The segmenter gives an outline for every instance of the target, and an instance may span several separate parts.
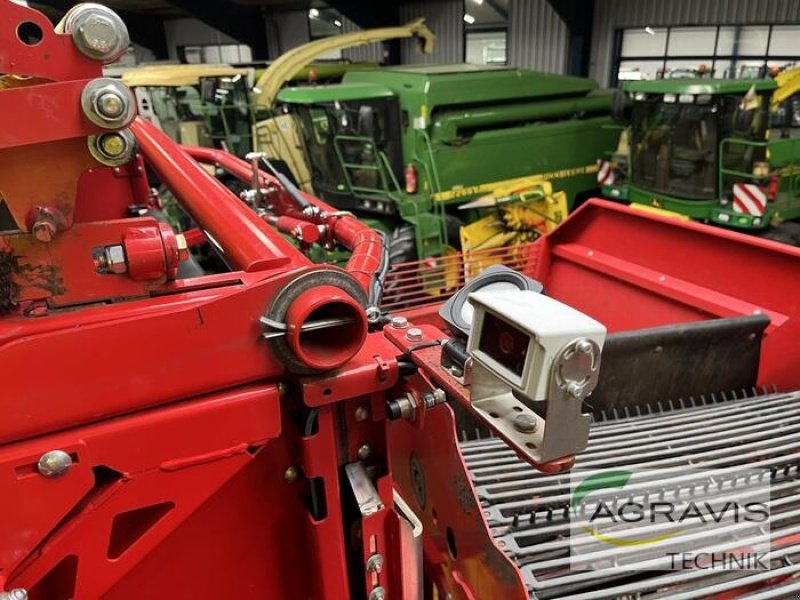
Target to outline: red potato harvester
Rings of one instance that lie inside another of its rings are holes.
[[[594,202],[550,236],[513,252],[527,276],[495,266],[442,307],[422,299],[403,316],[378,308],[402,301],[380,295],[398,269],[388,272],[381,236],[355,220],[259,171],[257,154],[247,163],[220,151],[179,147],[135,114],[129,90],[100,72],[127,47],[127,32],[116,14],[98,5],[78,5],[55,30],[33,9],[2,1],[0,13],[0,267],[0,599],[193,598],[460,598],[790,597],[797,588],[797,522],[791,509],[797,475],[796,392],[798,386],[798,252],[777,245]],[[776,554],[768,572],[647,572],[610,576],[566,569],[568,524],[560,517],[564,476],[576,459],[614,465],[655,455],[677,467],[701,461],[770,464],[779,494],[771,533]],[[158,218],[158,199],[148,184],[148,172],[168,188],[197,227],[181,233]],[[314,243],[351,251],[344,268],[312,263],[303,252]],[[239,200],[198,164],[213,164],[252,184]],[[207,242],[226,267],[205,273],[196,265],[189,246]],[[720,273],[728,259],[738,263],[736,282]],[[755,384],[776,383],[782,392],[753,394]]]

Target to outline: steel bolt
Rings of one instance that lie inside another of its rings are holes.
[[[522,433],[534,433],[537,429],[537,421],[535,415],[525,414],[520,414],[515,417],[514,425],[517,430]]]
[[[380,586],[373,588],[370,594],[368,600],[384,600],[386,596],[384,588]]]
[[[122,115],[125,109],[125,102],[119,94],[110,91],[101,93],[96,99],[95,104],[98,113],[108,118],[116,118]]]
[[[416,342],[422,341],[423,337],[423,333],[421,329],[417,328],[410,328],[405,336],[407,341]]]
[[[39,219],[32,225],[32,233],[37,240],[44,243],[49,243],[55,238],[56,232],[56,226],[50,219]]]
[[[295,466],[289,466],[284,473],[284,478],[287,483],[292,483],[296,482],[299,478],[300,474],[298,468]]]
[[[367,561],[366,568],[368,572],[381,573],[383,568],[384,562],[384,557],[380,554],[376,553],[371,555]]]
[[[0,600],[28,600],[28,595],[27,590],[20,588],[16,588],[5,592],[0,592]]]
[[[368,444],[364,444],[358,448],[357,455],[360,460],[366,460],[370,457],[372,453],[372,447]]]
[[[593,345],[587,340],[579,340],[576,344],[576,350],[584,354],[593,354]]]
[[[42,455],[36,466],[40,474],[49,478],[54,478],[65,474],[72,465],[72,459],[69,454],[61,450],[52,450]]]
[[[84,23],[80,25],[76,32],[80,42],[84,47],[93,53],[101,56],[110,52],[119,42],[119,34],[112,20],[102,15],[93,15],[85,19]]]
[[[369,416],[369,407],[366,405],[361,405],[356,408],[354,415],[356,421],[361,422],[365,421]]]
[[[408,322],[407,318],[401,316],[391,317],[391,321],[390,323],[392,328],[397,329],[406,329],[408,326]]]
[[[569,382],[566,389],[567,393],[576,398],[580,398],[582,390],[582,386],[577,382],[573,381]]]

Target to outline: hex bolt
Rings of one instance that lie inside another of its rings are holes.
[[[50,478],[58,477],[63,475],[69,470],[72,465],[72,459],[70,455],[62,450],[52,450],[42,455],[37,464],[37,469],[41,475]]]
[[[354,417],[357,422],[362,422],[366,420],[369,416],[369,408],[366,404],[362,404],[357,407],[354,414]]]
[[[357,455],[360,460],[367,460],[372,454],[372,447],[368,444],[363,444],[358,448]]]
[[[535,415],[525,414],[518,414],[514,420],[514,426],[520,433],[534,433],[537,429],[537,421]]]
[[[370,594],[368,600],[385,600],[386,594],[384,588],[380,586],[373,588]]]
[[[300,475],[299,470],[296,466],[292,465],[287,468],[284,473],[284,478],[287,483],[293,483],[298,480]]]
[[[39,219],[32,225],[32,233],[37,240],[44,243],[49,243],[55,238],[56,232],[56,225],[49,219]]]
[[[407,318],[401,316],[397,316],[391,318],[390,326],[394,329],[406,329],[408,326],[408,322]]]
[[[575,347],[577,351],[586,354],[593,354],[593,345],[588,340],[582,339],[577,342]]]
[[[417,328],[412,328],[407,331],[405,338],[409,341],[413,342],[417,342],[422,341],[423,337],[423,333],[421,329]]]
[[[428,393],[424,394],[423,398],[426,408],[432,408],[437,405],[445,402],[447,397],[445,391],[440,388],[436,388]]]
[[[381,574],[384,564],[384,558],[380,553],[376,553],[371,555],[367,561],[366,566],[366,571]]]
[[[16,588],[5,592],[0,592],[0,600],[28,600],[28,595],[27,591],[23,588]]]

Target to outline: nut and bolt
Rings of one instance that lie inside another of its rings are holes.
[[[357,422],[362,422],[366,420],[369,416],[369,409],[368,405],[363,404],[358,406],[355,411],[354,417]]]
[[[51,219],[45,218],[40,218],[32,225],[32,232],[35,238],[39,241],[45,243],[51,242],[55,237],[57,229],[55,224]]]
[[[16,588],[5,592],[0,592],[0,600],[28,600],[28,595],[27,590],[20,588]]]
[[[37,469],[41,475],[50,478],[58,477],[64,475],[70,468],[73,462],[71,456],[67,453],[61,450],[52,450],[42,455],[37,464]]]
[[[577,382],[573,381],[568,383],[566,390],[568,394],[576,398],[581,398],[583,390],[583,386]]]
[[[414,342],[418,342],[423,340],[424,335],[421,329],[417,328],[412,328],[407,331],[405,338],[409,341]]]
[[[105,117],[112,119],[120,117],[124,112],[126,108],[125,100],[117,93],[112,91],[107,91],[98,95],[95,101],[95,107],[98,113]]]
[[[295,466],[289,466],[284,473],[284,478],[287,483],[293,483],[297,481],[300,476],[299,469]]]
[[[440,388],[436,388],[430,392],[423,395],[423,398],[426,408],[431,408],[437,405],[445,402],[447,398],[445,391]]]
[[[526,414],[518,414],[514,420],[514,426],[520,433],[534,433],[537,429],[537,420],[534,415]]]
[[[380,554],[376,553],[371,555],[367,561],[366,566],[366,571],[381,574],[384,564],[384,557]]]
[[[368,600],[385,600],[386,594],[384,588],[380,586],[373,588],[370,594]]]
[[[363,461],[368,459],[372,454],[372,447],[368,444],[362,444],[358,449],[357,454],[359,459]]]
[[[585,339],[577,342],[575,347],[578,352],[585,354],[593,354],[593,347],[592,343]]]
[[[408,326],[408,322],[407,318],[401,316],[397,316],[391,318],[390,324],[393,329],[406,329]]]
[[[123,274],[127,272],[128,268],[124,249],[122,245],[106,246],[97,258],[97,269],[101,272],[115,274]]]

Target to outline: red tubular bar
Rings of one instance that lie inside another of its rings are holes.
[[[279,235],[243,204],[236,199],[231,192],[206,172],[161,131],[142,118],[137,118],[131,126],[139,148],[158,175],[173,192],[184,200],[183,204],[192,217],[218,242],[231,262],[231,267],[249,272],[262,270],[287,264],[291,261],[301,264],[308,262],[297,249]]]
[[[301,192],[304,198],[323,212],[328,214],[325,224],[330,232],[331,237],[352,253],[344,269],[356,279],[363,289],[369,294],[374,275],[380,269],[383,251],[383,242],[380,234],[349,215],[336,215],[337,210],[315,197]],[[183,146],[186,153],[197,161],[216,165],[243,181],[248,182],[252,179],[251,165],[243,160],[223,151],[210,148]],[[306,219],[294,206],[289,194],[284,191],[280,196],[279,211],[284,211],[286,215]],[[263,180],[283,189],[277,179],[261,170],[259,173]]]

